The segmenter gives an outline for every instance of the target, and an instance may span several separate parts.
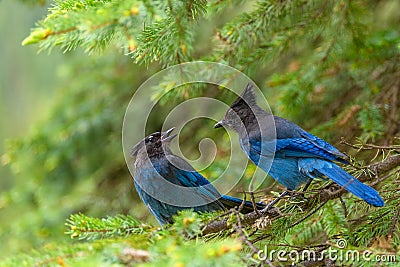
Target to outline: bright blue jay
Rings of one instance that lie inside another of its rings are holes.
[[[243,93],[235,100],[226,113],[224,118],[213,127],[216,128],[225,126],[237,132],[239,136],[241,147],[246,154],[255,164],[288,189],[293,190],[305,183],[309,184],[314,178],[328,178],[356,196],[374,206],[383,206],[384,202],[377,191],[359,181],[336,164],[336,162],[348,164],[348,157],[336,149],[332,145],[304,130],[297,125],[283,118],[271,114],[261,109],[256,103],[256,98],[251,84],[248,84]],[[281,197],[288,193],[284,191]],[[275,125],[275,131],[273,127],[272,121]]]
[[[180,210],[193,208],[195,212],[206,212],[229,209],[243,204],[241,199],[220,194],[212,184],[200,174],[193,169],[192,166],[183,159],[173,154],[169,149],[168,144],[176,135],[171,135],[173,128],[163,133],[158,132],[151,134],[134,146],[131,152],[131,157],[136,157],[135,164],[135,170],[134,185],[141,199],[160,224],[173,223],[173,216]],[[241,212],[245,213],[253,211],[253,203],[246,201]],[[257,203],[255,207],[259,209],[266,206],[261,203]]]

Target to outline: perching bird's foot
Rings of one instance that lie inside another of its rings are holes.
[[[308,199],[305,195],[306,194],[302,191],[297,192],[295,191],[291,191],[290,193],[289,191],[290,198],[290,202],[294,202],[294,203],[298,202],[302,202]]]
[[[276,204],[271,202],[267,204],[265,208],[260,211],[261,213],[265,213],[266,212],[272,207],[273,207],[273,204]]]
[[[283,193],[274,200],[267,204],[265,208],[260,211],[261,213],[265,213],[277,203],[281,199],[286,195],[290,193],[289,191],[284,191]]]

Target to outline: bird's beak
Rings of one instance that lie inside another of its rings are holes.
[[[217,122],[214,126],[214,128],[218,128],[223,127],[223,125],[222,121]]]
[[[171,135],[172,131],[176,128],[174,127],[170,129],[165,132],[162,133],[161,138],[161,142],[169,142],[174,138],[178,135],[177,134]]]

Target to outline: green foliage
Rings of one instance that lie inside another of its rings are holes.
[[[382,124],[383,118],[382,114],[380,110],[377,106],[373,105],[372,106],[368,106],[364,109],[361,110],[358,116],[358,121],[359,121],[361,125],[361,129],[363,130],[363,135],[360,137],[366,141],[370,138],[371,138],[373,142],[378,136],[383,134],[384,132],[384,125]]]
[[[29,137],[23,140],[13,140],[8,142],[9,152],[3,157],[22,178],[18,186],[4,196],[6,200],[3,208],[12,212],[14,204],[26,203],[28,207],[26,212],[22,212],[4,230],[4,234],[15,233],[32,223],[30,231],[21,233],[24,238],[32,239],[40,243],[41,238],[50,236],[52,231],[63,232],[58,219],[67,218],[73,211],[90,210],[90,214],[101,216],[104,210],[113,210],[118,211],[131,209],[133,200],[132,183],[129,172],[125,167],[125,161],[121,151],[121,124],[125,110],[124,103],[132,95],[132,88],[138,81],[134,75],[122,75],[127,72],[135,72],[136,67],[129,64],[128,60],[123,60],[111,55],[105,59],[94,58],[89,65],[87,61],[79,63],[75,66],[63,68],[65,83],[54,103],[52,111],[47,119],[33,129]],[[101,188],[113,188],[113,191],[105,190]],[[81,77],[78,79],[71,79],[71,77]],[[121,196],[120,201],[116,196]]]
[[[148,64],[154,61],[159,61],[167,65],[189,61],[189,56],[193,51],[193,47],[194,37],[192,32],[193,22],[201,15],[205,14],[206,1],[192,1],[188,2],[180,1],[167,1],[168,5],[163,8],[165,12],[162,17],[151,24],[145,26],[142,32],[137,36],[138,44],[138,48],[134,50],[132,56],[137,63],[143,63]]]
[[[112,39],[117,47],[123,47],[140,65],[158,61],[165,66],[196,59],[226,63],[254,76],[263,76],[259,83],[266,83],[273,89],[266,93],[271,96],[270,100],[277,101],[276,110],[282,115],[298,122],[306,128],[312,128],[321,121],[328,121],[325,130],[332,130],[339,124],[347,123],[346,117],[351,106],[368,103],[358,117],[364,140],[382,134],[382,124],[377,126],[378,117],[375,106],[382,110],[382,100],[391,83],[390,73],[397,73],[400,35],[395,23],[399,17],[391,11],[398,5],[393,1],[384,1],[379,4],[374,1],[288,1],[283,3],[275,1],[259,1],[251,6],[245,5],[250,10],[232,18],[228,17],[215,36],[209,36],[215,43],[207,53],[198,50],[196,41],[203,37],[199,24],[204,18],[219,25],[219,12],[233,4],[244,5],[232,1],[191,1],[187,3],[172,1],[119,1],[110,3],[98,1],[82,1],[77,4],[73,1],[57,1],[47,18],[40,22],[27,39],[39,42],[40,48],[49,50],[58,45],[65,50],[81,47],[89,52],[100,49]],[[180,95],[186,98],[191,90],[184,90]],[[265,73],[271,72],[272,66],[274,75],[267,79]],[[374,110],[374,116],[365,116],[370,110]],[[337,134],[348,135],[339,130]],[[159,90],[156,96],[164,92]],[[324,137],[333,137],[323,133]]]
[[[27,4],[34,5],[38,5],[42,6],[46,4],[46,0],[19,0],[19,1],[24,3]]]
[[[243,235],[237,229],[241,218],[232,214],[227,218],[230,229],[212,236],[200,237],[202,226],[218,214],[197,214],[187,210],[176,217],[174,225],[159,229],[140,221],[151,220],[147,212],[134,193],[131,179],[121,152],[121,126],[126,106],[135,89],[154,72],[166,66],[193,60],[205,60],[226,63],[247,73],[259,84],[277,115],[282,115],[334,143],[342,136],[355,145],[341,148],[358,159],[348,170],[357,177],[367,173],[375,175],[368,165],[399,153],[399,67],[400,21],[398,1],[354,1],[346,0],[324,1],[172,1],[62,1],[56,0],[45,18],[39,21],[23,44],[38,44],[40,50],[50,51],[57,46],[67,53],[79,48],[92,57],[81,56],[80,62],[60,68],[64,85],[59,90],[49,115],[23,138],[9,141],[8,151],[2,158],[20,177],[16,187],[0,197],[0,208],[12,214],[13,222],[0,230],[3,240],[20,239],[42,249],[8,259],[6,266],[58,265],[85,266],[130,266],[140,264],[147,266],[236,266],[259,262],[249,249],[243,248],[246,238],[255,242],[256,249],[264,248],[291,250],[334,248],[339,238],[345,238],[349,245],[343,251],[371,249],[375,254],[397,253],[400,246],[399,227],[399,174],[397,165],[385,173],[378,173],[379,180],[373,180],[387,203],[384,208],[372,208],[348,194],[321,204],[317,200],[305,208],[302,197],[286,198],[279,208],[283,215],[276,219],[267,217],[243,228]],[[205,86],[189,85],[170,92],[175,82],[167,79],[149,93],[149,101],[161,101],[149,123],[148,131],[159,130],[164,114],[178,102],[196,96],[211,96],[228,102],[232,99],[218,90],[212,90]],[[199,124],[182,134],[183,140],[196,140],[206,134],[220,138],[226,137],[219,133],[210,133]],[[218,162],[205,171],[211,178],[221,171],[229,148],[222,145],[218,152]],[[325,184],[315,183],[304,196],[311,197],[318,193]],[[61,222],[68,218],[66,233],[75,240],[66,243]],[[19,203],[26,212],[14,211],[13,207]],[[361,262],[365,266],[372,266],[372,262]],[[338,259],[338,264],[352,264]],[[117,214],[134,214],[137,218]]]
[[[149,229],[151,230],[152,228],[136,220],[130,216],[120,215],[113,217],[109,217],[101,219],[94,218],[90,218],[82,214],[74,214],[67,220],[66,225],[68,229],[65,233],[71,236],[71,238],[86,239],[88,240],[104,238],[116,236],[126,236],[130,234],[138,235]]]
[[[53,7],[49,9],[49,14],[46,19],[42,20],[22,44],[27,45],[40,42],[40,48],[46,50],[60,45],[64,52],[81,47],[87,52],[92,52],[102,50],[114,40],[117,46],[123,46],[128,53],[133,53],[136,62],[143,62],[147,63],[159,60],[167,65],[189,60],[187,56],[192,52],[193,37],[190,31],[193,22],[197,17],[205,12],[206,1],[192,1],[188,3],[173,1],[157,1],[153,2],[147,1],[56,1]]]
[[[206,242],[202,239],[190,240],[191,233],[197,232],[202,222],[210,218],[210,214],[201,216],[191,211],[184,211],[176,217],[176,224],[164,229],[151,227],[142,223],[130,216],[120,215],[100,219],[86,216],[82,214],[74,214],[67,220],[66,225],[68,229],[66,233],[74,239],[87,240],[91,242],[75,242],[71,244],[50,244],[43,248],[26,255],[8,259],[5,266],[30,266],[35,265],[52,266],[58,265],[87,266],[134,266],[202,266],[206,265],[215,266],[242,266],[240,254],[242,246],[238,241],[233,239],[217,240]]]

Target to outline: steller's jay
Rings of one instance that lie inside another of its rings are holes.
[[[248,84],[243,92],[232,104],[221,121],[216,124],[215,129],[224,126],[238,132],[241,148],[253,162],[289,190],[294,190],[302,184],[307,183],[306,188],[314,178],[328,178],[356,196],[370,204],[379,207],[384,205],[384,201],[376,190],[359,181],[336,164],[338,162],[345,164],[349,164],[347,156],[325,141],[304,130],[297,125],[285,119],[266,112],[257,105],[253,85]],[[289,192],[285,191],[274,201],[268,204],[266,209],[275,204],[280,198]],[[271,128],[275,123],[275,130]]]
[[[168,146],[169,142],[177,135],[170,135],[174,128],[164,132],[156,132],[146,137],[132,148],[131,156],[136,157],[135,164],[135,168],[134,185],[141,199],[160,224],[173,223],[173,215],[176,215],[178,211],[186,209],[192,209],[197,212],[206,212],[229,209],[243,204],[241,199],[220,194],[212,184],[200,174],[194,170],[190,164],[178,156],[172,154]],[[253,204],[249,201],[245,201],[243,208],[241,212],[245,213],[254,211]],[[256,208],[259,209],[266,206],[261,203],[256,203]]]

